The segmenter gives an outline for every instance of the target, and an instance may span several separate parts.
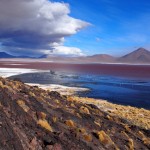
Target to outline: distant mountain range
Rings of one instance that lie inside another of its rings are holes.
[[[5,52],[0,52],[0,58],[15,58],[15,56],[13,56]]]
[[[36,59],[45,59],[49,61],[60,62],[66,62],[83,63],[92,63],[90,62],[98,63],[102,62],[106,63],[150,63],[150,51],[147,50],[143,48],[138,48],[138,49],[132,52],[121,57],[114,57],[110,55],[104,54],[98,54],[90,56],[83,56],[73,57],[68,56],[52,55],[43,55]],[[0,58],[32,58],[34,57],[24,56],[15,56],[8,54],[4,52],[0,52]]]
[[[138,48],[138,49],[132,52],[121,57],[114,57],[110,55],[106,54],[98,54],[90,56],[86,56],[72,57],[66,57],[50,55],[44,55],[39,58],[42,58],[47,59],[53,61],[57,61],[74,62],[78,62],[78,63],[82,62],[86,63],[86,62],[88,63],[93,62],[97,63],[99,62],[116,63],[150,63],[150,51],[147,50],[143,48]]]
[[[34,58],[36,57],[24,56],[25,55],[17,56],[11,55],[5,52],[0,52],[0,58]]]

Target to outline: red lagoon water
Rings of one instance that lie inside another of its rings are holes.
[[[137,65],[119,64],[77,64],[59,63],[40,62],[10,62],[6,61],[8,62],[0,62],[0,67],[3,67],[8,68],[6,67],[13,68],[23,68],[38,69],[58,71],[64,71],[73,72],[84,73],[100,75],[106,75],[119,76],[137,78],[143,78],[150,79],[150,65]],[[17,65],[17,64],[21,64],[22,65]],[[13,64],[15,65],[10,65]]]
[[[51,72],[35,73],[26,74],[22,75],[15,76],[14,78],[18,77],[24,82],[33,82],[41,84],[60,84],[68,86],[86,87],[90,89],[90,92],[86,93],[81,93],[80,96],[89,97],[100,99],[105,99],[111,102],[119,104],[128,105],[150,109],[150,65],[136,65],[114,64],[69,64],[63,63],[31,62],[1,62],[0,67],[9,68],[25,68],[36,69],[49,70],[56,71],[56,73],[54,78],[52,77]],[[65,74],[58,73],[57,76],[57,72],[65,72]],[[74,76],[70,76],[71,73]],[[76,77],[77,74],[77,79]]]

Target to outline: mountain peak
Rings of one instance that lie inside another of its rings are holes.
[[[120,60],[124,62],[124,61],[127,62],[140,62],[145,63],[150,62],[150,51],[146,50],[147,49],[140,47],[142,48],[139,48],[136,50],[122,57],[120,57],[122,58],[118,60]]]
[[[139,56],[142,55],[150,55],[150,51],[146,50],[147,49],[140,47],[142,48],[139,48],[136,50],[130,53],[130,54],[134,54]]]
[[[5,52],[0,52],[0,58],[13,58],[16,57]]]
[[[139,48],[135,51],[140,52],[149,52],[149,51],[142,47]]]

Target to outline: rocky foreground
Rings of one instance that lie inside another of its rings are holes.
[[[147,122],[141,126],[133,121],[129,119],[131,112],[128,111],[132,110],[127,108],[125,115],[129,112],[127,117],[119,115],[113,114],[113,111],[105,111],[104,107],[97,106],[90,103],[86,100],[69,96],[63,96],[56,92],[52,91],[48,91],[41,89],[36,86],[30,86],[26,85],[21,82],[8,80],[9,79],[0,78],[0,150],[91,150],[114,150],[146,150],[150,149],[150,132],[149,125],[145,125],[149,122],[149,115],[148,115],[150,111],[146,111]],[[107,104],[107,110],[112,107]],[[121,110],[121,108],[119,111],[121,115]]]

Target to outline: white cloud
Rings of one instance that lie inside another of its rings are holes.
[[[78,49],[80,48],[72,47],[60,46],[56,46],[53,51],[53,54],[64,55],[68,55],[79,56],[83,56],[84,54],[83,55],[82,50]],[[51,54],[52,53],[48,51],[47,54]]]
[[[75,34],[80,30],[85,27],[89,25],[89,23],[83,21],[69,16],[70,10],[69,5],[64,3],[56,2],[51,2],[47,0],[0,0],[0,41],[2,45],[6,49],[12,48],[14,53],[16,48],[16,54],[19,49],[21,49],[23,53],[31,53],[32,48],[32,53],[41,53],[41,48],[44,52],[46,50],[57,49],[53,46],[58,46],[63,44],[65,37]]]

